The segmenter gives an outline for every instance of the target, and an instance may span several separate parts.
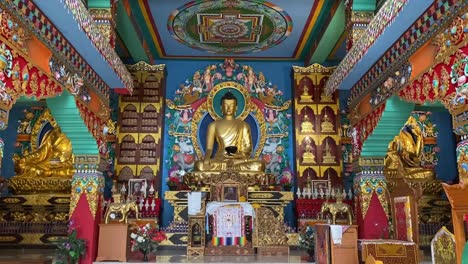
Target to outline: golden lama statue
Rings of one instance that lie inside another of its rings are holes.
[[[234,170],[243,171],[263,172],[265,169],[265,165],[262,161],[251,159],[252,145],[250,126],[245,122],[234,117],[237,110],[237,99],[231,92],[227,92],[221,99],[221,109],[223,114],[223,118],[210,123],[206,132],[206,151],[204,159],[195,162],[194,171],[217,171],[226,170],[228,167]],[[212,155],[215,139],[218,146],[217,150],[213,158]]]
[[[74,171],[73,163],[72,146],[71,141],[61,131],[59,127],[55,127],[45,135],[39,147],[35,150],[29,153],[25,151],[23,157],[19,157],[16,153],[13,157],[13,159],[15,166],[16,177],[31,178],[59,177],[64,178],[72,178]]]
[[[401,130],[398,136],[397,136],[389,143],[386,157],[385,158],[385,169],[394,171],[398,170],[400,162],[403,166],[402,170],[405,175],[403,177],[410,179],[426,180],[430,180],[434,179],[434,174],[432,170],[425,169],[421,167],[421,158],[423,154],[423,150],[424,144],[422,132],[416,120],[413,116],[410,116]]]

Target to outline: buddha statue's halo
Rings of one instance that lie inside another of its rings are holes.
[[[220,120],[223,116],[221,105],[221,99],[227,92],[231,92],[235,96],[237,100],[237,104],[236,119],[244,120],[250,112],[250,96],[248,92],[244,86],[236,82],[229,81],[220,83],[213,88],[210,92],[207,97],[207,101],[208,111],[211,116],[214,120]]]

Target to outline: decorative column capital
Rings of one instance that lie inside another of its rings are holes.
[[[90,173],[76,173],[73,177],[71,185],[71,189],[70,210],[69,216],[71,217],[76,208],[81,195],[85,195],[88,202],[90,211],[94,218],[95,218],[98,210],[99,200],[103,191],[104,185],[104,179],[102,173],[97,171]]]

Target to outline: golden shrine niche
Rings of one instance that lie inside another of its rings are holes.
[[[71,179],[74,173],[72,147],[71,141],[61,131],[55,120],[47,108],[41,115],[34,125],[31,134],[31,151],[25,150],[20,157],[16,153],[13,157],[16,175],[11,179],[9,184],[14,194],[49,193],[70,193],[71,183]]]

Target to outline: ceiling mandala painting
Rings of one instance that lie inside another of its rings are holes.
[[[260,0],[239,1],[237,0],[219,0],[213,1],[192,1],[176,9],[169,17],[167,26],[170,33],[176,40],[190,47],[212,53],[221,54],[241,54],[262,51],[279,44],[291,33],[293,27],[291,17],[281,8],[271,3]]]

